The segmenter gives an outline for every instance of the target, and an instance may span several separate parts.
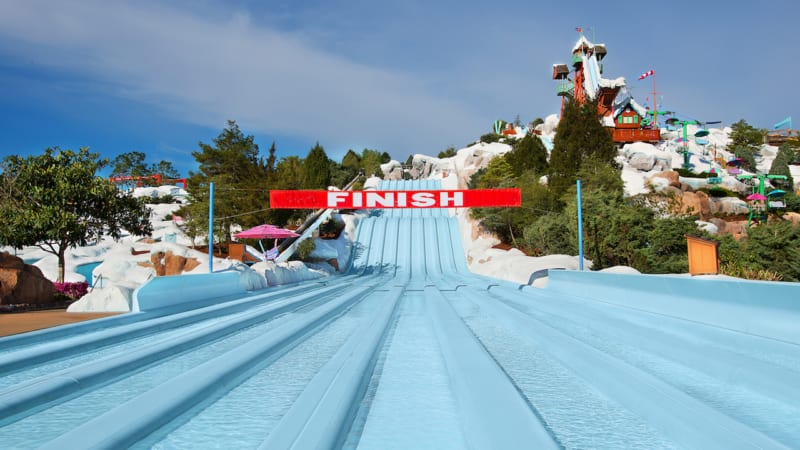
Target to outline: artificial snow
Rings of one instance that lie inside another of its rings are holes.
[[[146,240],[125,233],[117,242],[106,236],[89,245],[67,250],[64,281],[73,282],[85,281],[85,277],[77,272],[78,265],[100,262],[91,275],[96,284],[87,295],[70,306],[70,311],[130,311],[133,291],[156,275],[154,269],[146,266],[152,254],[168,252],[197,260],[200,264],[189,273],[208,273],[208,254],[191,249],[194,244],[205,244],[202,236],[194,243],[182,230],[183,219],[173,215],[188,196],[184,190],[173,185],[155,188],[136,188],[132,195],[153,199],[171,196],[176,202],[150,204],[153,233]],[[311,255],[312,264],[293,261],[284,263],[260,262],[249,267],[237,261],[213,258],[214,271],[236,270],[245,289],[252,290],[336,275],[347,268],[359,220],[366,212],[353,214],[333,214],[334,219],[344,224],[344,229],[337,240],[315,239],[315,249]],[[568,255],[528,256],[518,250],[502,250],[494,248],[499,242],[495,237],[484,235],[473,236],[477,225],[469,218],[467,209],[451,209],[451,213],[457,217],[469,270],[479,274],[523,284],[531,282],[533,274],[548,269],[576,270],[579,266],[577,256]],[[622,178],[627,196],[667,189],[670,181],[653,175],[683,164],[682,130],[662,130],[663,141],[657,145],[639,142],[623,145],[616,160],[622,165]],[[419,154],[413,156],[411,169],[394,160],[381,166],[382,175],[403,176],[403,171],[408,171],[420,178],[441,180],[444,189],[466,189],[471,176],[494,158],[510,151],[511,146],[503,142],[486,143],[478,142],[457,151],[454,157],[440,158]],[[731,128],[710,128],[707,145],[699,145],[691,138],[687,143],[695,173],[707,171],[713,166],[722,179],[721,187],[742,193],[751,188],[727,173],[727,168],[713,162],[715,156],[723,162],[734,156],[727,150]],[[36,247],[28,247],[19,252],[4,248],[40,268],[47,278],[55,280],[58,274],[57,257]],[[715,203],[720,212],[734,214],[747,213],[747,203],[737,198],[721,198]],[[559,118],[553,113],[534,129],[541,139],[552,143]],[[758,163],[759,170],[769,169],[777,153],[777,147],[764,145]],[[364,189],[378,189],[382,180],[380,176],[369,176],[364,183]],[[698,188],[705,186],[705,179],[681,178],[681,182]],[[711,223],[698,221],[698,227],[714,234],[717,227]],[[800,182],[800,166],[790,166],[792,176]],[[533,286],[545,286],[547,277],[536,277]],[[687,136],[693,136],[699,127],[687,125]],[[612,268],[616,271],[631,273],[632,268]],[[335,258],[339,271],[327,263]],[[591,261],[585,260],[584,267],[591,268]]]

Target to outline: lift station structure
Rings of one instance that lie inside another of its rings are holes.
[[[603,61],[607,53],[606,45],[592,43],[582,34],[572,50],[571,68],[566,64],[553,64],[553,79],[559,81],[556,89],[557,95],[562,97],[561,114],[568,97],[581,104],[588,100],[597,100],[598,113],[603,123],[612,134],[614,141],[619,144],[638,141],[656,142],[661,139],[657,121],[648,117],[649,111],[634,100],[627,88],[625,78],[607,79],[603,77]]]

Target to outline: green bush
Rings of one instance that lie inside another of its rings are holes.
[[[728,261],[730,262],[723,263],[720,268],[720,273],[726,275],[750,280],[769,281],[782,281],[783,277],[776,272],[764,269],[750,269],[742,263],[738,261]]]
[[[311,254],[315,250],[315,245],[314,240],[310,238],[306,238],[298,244],[297,253],[298,257],[302,260],[306,260]]]
[[[715,198],[734,197],[739,197],[739,194],[719,186],[713,187],[703,187],[698,190],[705,193],[711,197]]]
[[[787,208],[783,211],[790,212],[800,212],[800,196],[793,193],[787,193],[784,199],[784,202]]]
[[[678,168],[673,169],[681,176],[687,178],[707,178],[711,176],[708,172],[696,173],[689,169]]]
[[[495,133],[487,133],[489,134],[482,135],[480,138],[480,142],[486,143],[490,143],[497,142],[500,140],[500,135],[499,135]]]

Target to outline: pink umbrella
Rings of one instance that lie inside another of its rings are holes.
[[[237,238],[243,239],[247,238],[258,239],[273,238],[277,239],[281,238],[296,237],[300,235],[290,230],[289,230],[268,224],[264,224],[257,226],[233,235]]]
[[[269,224],[263,224],[241,232],[234,235],[234,237],[241,239],[259,239],[259,245],[261,248],[262,252],[265,252],[260,240],[261,239],[271,238],[275,239],[274,247],[265,253],[265,259],[270,260],[274,260],[277,256],[277,239],[293,237],[299,236],[300,235],[292,231]]]
[[[761,194],[758,193],[754,193],[750,195],[745,198],[749,201],[763,201],[767,199],[767,197]]]

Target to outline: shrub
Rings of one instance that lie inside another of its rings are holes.
[[[731,262],[723,263],[720,268],[720,272],[725,275],[751,280],[768,281],[783,281],[783,276],[776,272],[765,269],[755,269],[749,268],[740,262],[732,261]]]
[[[786,207],[785,212],[800,212],[800,196],[790,192],[785,196],[784,200]]]
[[[55,300],[57,301],[66,297],[71,301],[77,300],[88,293],[88,282],[65,282],[61,283],[57,282],[53,284],[56,290]]]
[[[500,135],[499,135],[495,133],[487,133],[489,134],[485,134],[480,137],[480,142],[486,143],[490,143],[497,142],[500,140]]]
[[[719,186],[712,187],[704,187],[697,190],[706,193],[710,197],[716,198],[733,197],[740,197],[738,193],[724,188]]]
[[[679,168],[674,169],[681,177],[690,178],[707,178],[711,176],[709,172],[696,173],[689,169]]]
[[[315,244],[312,238],[306,238],[298,244],[297,253],[298,257],[302,260],[306,260],[315,249]]]

